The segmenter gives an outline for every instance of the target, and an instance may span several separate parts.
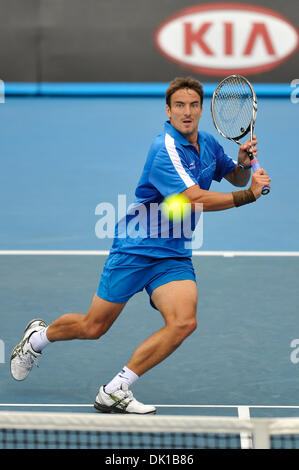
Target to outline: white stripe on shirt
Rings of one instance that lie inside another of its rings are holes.
[[[165,136],[165,143],[166,149],[173,164],[178,174],[188,188],[196,184],[189,175],[186,171],[182,164],[181,159],[176,149],[175,142],[174,144],[174,139],[170,135],[166,133]]]

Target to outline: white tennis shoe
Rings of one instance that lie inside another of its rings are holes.
[[[151,405],[145,405],[138,401],[133,397],[133,393],[129,389],[127,384],[123,383],[120,389],[108,395],[104,390],[104,386],[101,387],[95,401],[94,406],[99,411],[106,413],[111,413],[152,414],[156,412],[156,408]]]
[[[32,319],[28,324],[25,329],[23,338],[19,344],[15,346],[12,352],[10,362],[10,366],[11,374],[14,379],[19,381],[23,380],[27,377],[31,370],[34,364],[38,365],[38,358],[42,354],[34,351],[29,341],[29,338],[31,334],[40,330],[47,326],[43,320],[39,319]]]

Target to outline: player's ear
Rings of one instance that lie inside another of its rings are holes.
[[[169,105],[167,103],[166,108],[166,114],[168,117],[169,119],[171,116],[171,110]]]

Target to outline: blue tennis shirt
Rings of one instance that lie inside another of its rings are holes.
[[[191,212],[190,216],[179,222],[173,223],[163,217],[160,205],[166,196],[180,193],[197,183],[202,189],[209,190],[212,180],[220,182],[223,177],[235,169],[236,164],[231,157],[226,155],[222,147],[212,135],[202,131],[198,132],[199,153],[194,145],[190,144],[181,133],[172,126],[169,121],[166,121],[163,134],[157,136],[150,147],[142,174],[135,192],[135,201],[128,209],[126,216],[117,222],[115,229],[115,236],[110,253],[129,253],[156,258],[175,257],[190,257],[192,254],[191,239],[200,215],[199,213]]]

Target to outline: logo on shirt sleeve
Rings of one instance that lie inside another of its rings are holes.
[[[196,168],[195,162],[192,162],[188,167],[189,170],[192,170]]]

